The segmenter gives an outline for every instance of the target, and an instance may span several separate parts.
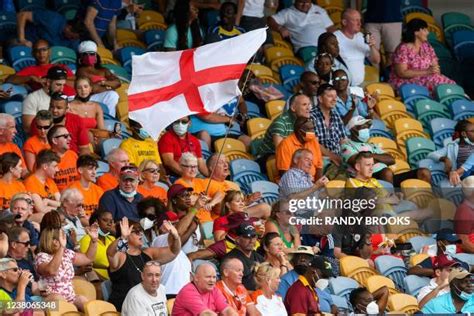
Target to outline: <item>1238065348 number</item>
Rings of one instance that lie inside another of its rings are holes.
[[[33,301],[0,301],[0,310],[8,312],[10,311],[31,310],[58,310],[58,301],[45,301],[41,302]]]

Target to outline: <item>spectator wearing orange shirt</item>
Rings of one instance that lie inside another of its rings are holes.
[[[242,261],[237,258],[228,258],[223,260],[220,267],[222,279],[216,283],[216,287],[220,290],[225,297],[230,307],[237,311],[238,315],[246,316],[247,315],[251,316],[256,315],[261,315],[259,311],[256,309],[255,304],[252,300],[247,290],[242,283],[243,273],[244,269]]]
[[[14,117],[9,114],[4,113],[0,113],[0,154],[8,152],[14,152],[21,157],[22,163],[22,175],[26,175],[27,171],[25,162],[22,153],[20,149],[13,141],[16,134],[16,125]]]
[[[47,138],[47,134],[53,123],[53,118],[51,113],[47,110],[40,110],[36,115],[34,120],[37,130],[37,134],[32,136],[26,140],[24,144],[23,149],[25,156],[26,166],[30,172],[34,171],[36,159],[36,155],[42,150],[47,149],[51,149]]]
[[[33,200],[35,209],[37,212],[46,213],[60,206],[60,193],[54,181],[54,176],[59,169],[58,166],[60,159],[58,155],[51,150],[43,150],[38,155],[36,161],[36,171],[28,177],[24,182],[25,187],[27,191],[31,192],[31,196]]]
[[[276,151],[276,165],[281,175],[290,169],[293,155],[296,150],[305,148],[311,151],[313,155],[313,164],[310,173],[315,180],[319,179],[322,175],[323,162],[321,150],[319,143],[314,131],[314,125],[311,119],[305,118],[297,118],[294,125],[294,132],[280,143]]]
[[[20,156],[12,152],[8,152],[0,155],[0,172],[1,176],[0,181],[0,206],[1,210],[9,209],[11,200],[13,196],[17,193],[26,191],[24,184],[20,181],[22,169],[22,162]]]
[[[166,206],[167,202],[167,191],[161,187],[155,184],[160,178],[160,165],[156,161],[152,160],[144,160],[139,167],[140,176],[142,183],[138,187],[137,191],[142,194],[144,198],[148,197],[152,197],[160,199]]]
[[[49,131],[47,135],[48,141],[51,147],[51,150],[57,154],[60,158],[60,161],[58,165],[58,172],[54,175],[54,180],[59,190],[62,191],[65,189],[78,179],[76,164],[78,157],[74,151],[70,150],[71,136],[65,126],[61,125],[54,125]]]
[[[123,149],[117,148],[110,151],[106,158],[107,163],[108,162],[110,170],[97,179],[97,183],[104,191],[108,191],[114,189],[119,185],[119,181],[120,171],[123,167],[129,165],[129,158],[127,153]]]
[[[101,187],[100,187],[94,183],[96,179],[96,173],[98,166],[98,162],[93,156],[89,155],[82,155],[77,159],[77,163],[76,165],[79,176],[79,180],[74,182],[70,186],[70,188],[74,188],[81,192],[83,197],[83,206],[85,213],[85,215],[88,219],[94,211],[98,209],[99,200],[104,192]]]

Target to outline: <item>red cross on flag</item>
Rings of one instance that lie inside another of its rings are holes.
[[[133,56],[132,65],[132,80],[128,89],[129,111],[130,118],[140,122],[153,138],[157,139],[161,132],[174,121],[185,116],[200,113],[213,112],[242,93],[238,87],[238,81],[249,60],[256,52],[266,39],[266,29],[258,29],[233,38],[187,50],[174,52],[153,52],[138,56]]]

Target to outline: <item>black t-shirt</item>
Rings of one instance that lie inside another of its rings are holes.
[[[242,282],[246,289],[250,291],[256,291],[256,284],[253,273],[253,269],[257,263],[264,262],[264,258],[261,255],[254,251],[251,253],[250,257],[248,257],[242,253],[239,249],[235,248],[229,252],[223,259],[230,258],[237,258],[242,262],[244,267],[243,276]]]
[[[385,23],[402,22],[402,13],[401,15],[402,0],[367,0],[367,9],[365,13],[364,19],[365,23]]]
[[[355,233],[349,232],[343,228],[339,226],[335,226],[331,235],[332,235],[334,243],[334,247],[339,247],[344,254],[351,255],[357,255],[357,252],[364,243],[367,235],[363,232]]]

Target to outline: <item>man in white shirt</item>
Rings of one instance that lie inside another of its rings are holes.
[[[316,5],[312,4],[311,0],[296,0],[292,7],[282,10],[276,14],[268,18],[268,25],[272,30],[280,33],[283,38],[290,38],[296,52],[301,48],[309,46],[315,46],[318,38],[321,34],[327,31],[334,32],[336,28],[327,13],[326,10]]]
[[[348,67],[352,77],[351,85],[358,86],[364,81],[365,73],[364,61],[367,56],[372,64],[376,64],[380,63],[380,54],[375,45],[375,40],[373,36],[369,36],[369,41],[367,44],[364,39],[364,34],[360,32],[362,23],[360,14],[357,10],[351,9],[346,9],[342,15],[342,29],[335,32],[339,45],[340,51],[340,55],[344,60]]]
[[[448,279],[449,274],[453,267],[459,266],[459,263],[453,260],[451,260],[446,256],[439,256],[435,265],[434,269],[435,277],[431,279],[429,284],[420,289],[420,291],[417,297],[419,304],[420,309],[429,301],[434,298],[439,296],[450,292],[449,284]]]
[[[122,315],[126,316],[128,315],[133,316],[137,315],[144,316],[164,316],[168,315],[167,308],[167,301],[164,286],[160,284],[161,270],[160,263],[157,261],[148,261],[145,265],[141,274],[142,282],[130,289],[122,305]]]

